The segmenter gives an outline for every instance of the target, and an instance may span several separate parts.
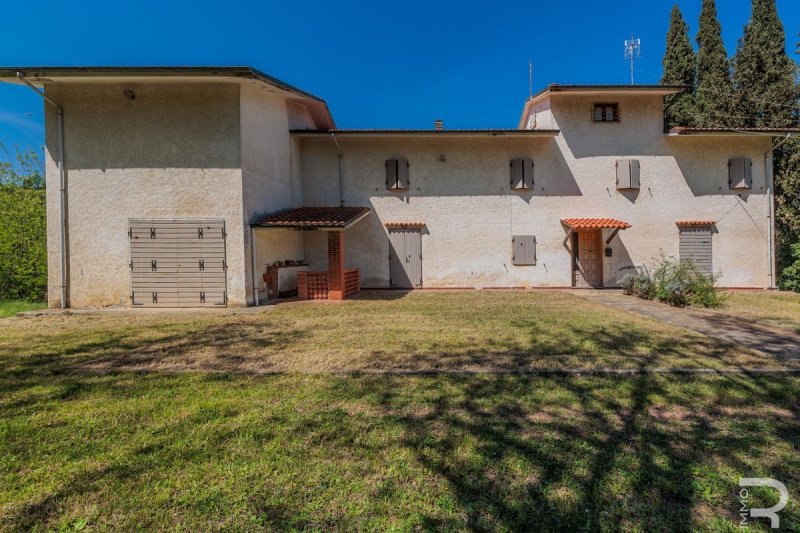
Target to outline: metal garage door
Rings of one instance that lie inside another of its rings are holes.
[[[681,227],[680,232],[679,252],[681,260],[691,260],[700,271],[706,274],[712,274],[712,231],[710,227]]]
[[[129,220],[131,288],[131,305],[146,307],[202,307],[225,306],[227,302],[226,281],[225,225],[223,220]]]
[[[398,288],[417,288],[422,287],[422,264],[421,241],[421,232],[419,228],[389,228],[391,254],[390,252],[390,286]]]

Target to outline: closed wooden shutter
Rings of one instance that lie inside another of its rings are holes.
[[[750,189],[752,185],[752,163],[750,159],[746,158],[735,158],[729,160],[728,166],[729,168],[729,189]]]
[[[635,159],[619,159],[616,164],[616,175],[617,189],[621,190],[636,189],[640,189],[640,169],[639,160]]]
[[[510,163],[511,179],[510,184],[512,189],[517,190],[521,190],[532,189],[534,185],[534,163],[532,159],[524,158],[519,158],[517,159],[512,159]]]
[[[226,274],[226,240],[224,220],[131,220],[129,225],[131,286],[131,301],[133,306],[150,307],[204,307],[223,306],[227,303]]]
[[[679,247],[680,259],[691,261],[702,273],[709,274],[713,273],[712,250],[712,231],[711,227],[702,226],[704,227],[684,227],[680,228],[680,242]]]
[[[409,164],[407,159],[401,158],[396,159],[390,159],[385,161],[386,175],[386,187],[390,190],[403,190],[408,189],[409,183]]]
[[[512,237],[512,264],[517,265],[536,265],[536,238],[532,235],[518,235]]]

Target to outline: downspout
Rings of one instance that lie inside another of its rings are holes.
[[[774,177],[773,152],[782,145],[789,140],[792,134],[788,132],[785,137],[779,142],[773,146],[764,154],[765,160],[765,174],[768,205],[768,217],[769,221],[768,230],[768,243],[769,289],[775,289],[776,268],[775,245],[775,219],[774,196]]]
[[[343,207],[344,205],[344,165],[343,161],[344,157],[339,144],[334,133],[331,133],[331,137],[333,141],[336,146],[339,162],[339,194],[340,206]]]
[[[250,235],[251,267],[251,273],[253,289],[254,302],[254,306],[260,306],[257,280],[256,261],[256,248],[255,231],[253,226],[250,226]]]
[[[67,298],[68,292],[68,283],[66,271],[67,267],[66,226],[67,221],[66,206],[65,163],[63,140],[64,135],[63,118],[63,109],[42,91],[26,79],[22,72],[16,72],[17,78],[39,95],[47,102],[54,106],[57,111],[57,153],[59,176],[60,214],[60,240],[59,244],[60,248],[60,307],[65,308],[69,307]]]

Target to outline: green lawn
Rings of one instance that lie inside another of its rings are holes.
[[[0,300],[0,318],[3,318],[13,316],[17,313],[26,311],[30,311],[45,308],[47,307],[46,302],[33,302],[13,300]]]
[[[800,483],[798,378],[537,378],[513,376],[351,377],[297,375],[252,377],[218,374],[165,374],[59,375],[4,375],[0,403],[0,515],[4,530],[27,530],[35,526],[55,528],[84,520],[95,530],[255,530],[263,528],[395,530],[427,529],[684,531],[690,529],[736,531],[738,478],[764,475],[782,480],[794,496]],[[782,526],[800,528],[800,508],[795,497],[781,514]],[[756,491],[754,506],[773,496],[767,491]]]
[[[324,369],[435,368],[434,356],[446,359],[438,367],[453,369],[459,365],[498,370],[588,357],[590,364],[662,364],[685,360],[726,366],[768,363],[704,338],[559,293],[422,293],[391,301],[368,299],[341,305],[326,303],[280,306],[264,311],[79,314],[0,320],[0,530],[23,531],[34,529],[237,531],[272,529],[319,530],[507,530],[738,531],[738,478],[772,476],[790,488],[790,503],[780,514],[783,528],[800,528],[800,377],[691,376],[587,377],[539,377],[515,374],[451,375],[384,375],[324,373]],[[770,490],[754,490],[750,506],[770,506],[775,500]],[[257,371],[289,368],[292,372],[263,375]],[[767,532],[764,520],[752,524]]]
[[[720,310],[732,314],[774,326],[786,327],[800,333],[800,293],[780,291],[741,291],[727,293],[728,297]]]
[[[373,293],[351,302],[301,302],[255,310],[229,310],[225,312],[117,312],[49,316],[0,322],[0,350],[8,354],[7,364],[29,365],[32,360],[96,370],[190,370],[243,372],[385,370],[465,370],[539,368],[738,367],[798,365],[797,361],[780,361],[756,352],[740,349],[685,330],[564,293],[552,292],[468,292],[393,294],[388,299]]]

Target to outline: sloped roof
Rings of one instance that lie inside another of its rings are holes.
[[[631,224],[616,219],[608,218],[567,218],[560,221],[573,229],[603,229],[607,228],[614,229],[627,229],[631,227]]]
[[[756,128],[737,128],[715,127],[689,127],[677,126],[670,129],[668,135],[673,136],[698,135],[746,135],[750,134],[781,135],[792,133],[800,133],[800,128],[795,127],[773,128],[764,127]]]
[[[302,207],[287,210],[268,216],[252,224],[252,226],[259,227],[286,228],[311,229],[344,229],[354,224],[368,215],[370,211],[370,207]]]
[[[319,127],[335,127],[335,123],[326,102],[321,98],[249,66],[110,66],[106,67],[94,66],[21,66],[17,67],[0,67],[0,81],[10,83],[20,83],[17,76],[19,72],[34,85],[41,86],[47,83],[76,82],[132,79],[139,80],[162,80],[166,79],[199,81],[227,79],[242,80],[251,80],[265,84],[285,92],[291,98],[306,105]]]
[[[676,225],[681,226],[709,226],[715,224],[715,220],[705,219],[682,219],[675,221]]]

